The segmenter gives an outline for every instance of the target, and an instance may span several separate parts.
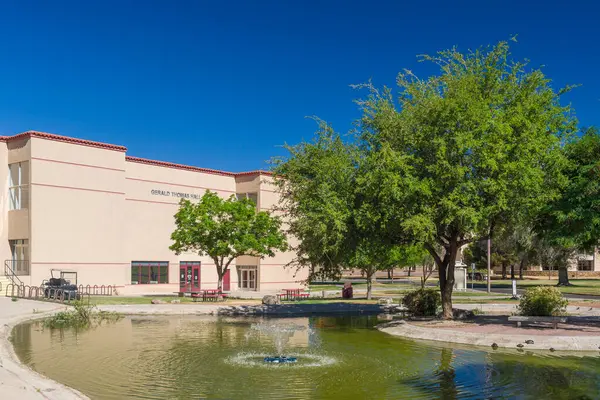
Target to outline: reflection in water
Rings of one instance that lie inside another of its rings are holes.
[[[439,378],[441,398],[445,400],[453,400],[458,398],[458,392],[455,380],[456,376],[455,371],[452,365],[453,355],[453,350],[449,348],[443,348],[441,351],[440,366],[437,372]]]
[[[13,335],[16,351],[21,360],[43,374],[80,390],[94,399],[185,399],[212,398],[247,399],[478,399],[484,398],[555,399],[573,399],[600,398],[600,360],[594,356],[576,358],[487,351],[457,347],[447,348],[399,339],[374,330],[377,317],[328,317],[275,319],[191,317],[147,317],[132,317],[88,331],[44,330],[35,323],[16,326]],[[273,352],[274,340],[266,334],[248,341],[246,335],[252,325],[260,322],[306,327],[294,331],[286,347],[290,354],[304,357],[305,361],[296,365],[255,365],[254,360]]]

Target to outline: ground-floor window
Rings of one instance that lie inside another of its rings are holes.
[[[11,267],[14,273],[18,275],[29,275],[29,246],[28,239],[19,239],[15,240],[9,240],[9,242],[11,253]]]
[[[131,264],[131,284],[161,284],[168,283],[168,269],[169,263],[163,261],[159,262],[151,261],[133,261]]]
[[[577,269],[580,271],[592,271],[593,269],[593,260],[578,260],[578,262]]]
[[[237,266],[238,274],[238,284],[240,289],[245,290],[257,290],[257,275],[258,270],[257,266]]]

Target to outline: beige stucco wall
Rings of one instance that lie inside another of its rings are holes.
[[[2,191],[0,197],[0,210],[2,217],[0,220],[0,275],[4,275],[4,261],[10,258],[10,249],[8,240],[8,222],[9,202],[8,191],[9,181],[8,168],[9,160],[7,143],[3,142],[0,142],[0,181],[2,184]]]
[[[124,200],[125,154],[122,152],[38,138],[31,138],[31,203],[30,208],[31,230],[30,246],[31,258],[31,283],[36,285],[47,279],[51,268],[77,270],[79,284],[121,284],[128,261],[124,256],[123,224],[125,220]]]

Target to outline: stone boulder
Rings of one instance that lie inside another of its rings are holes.
[[[151,302],[151,304],[164,304],[165,302],[161,300],[157,299],[152,299]]]
[[[172,299],[170,303],[173,304],[177,304],[181,303],[181,301],[177,299],[173,300]]]
[[[281,304],[281,302],[278,296],[270,295],[265,295],[262,299],[262,304],[267,305],[276,305]]]
[[[454,319],[459,320],[471,319],[475,317],[475,313],[473,311],[469,310],[457,309],[453,309],[453,315]]]

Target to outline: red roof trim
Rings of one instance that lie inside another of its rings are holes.
[[[163,167],[186,170],[196,172],[206,173],[232,177],[254,175],[273,175],[269,172],[260,170],[247,172],[235,173],[224,171],[212,169],[198,167],[173,163],[130,156],[126,156],[126,161],[131,162],[155,166]]]
[[[26,138],[38,138],[62,142],[86,146],[118,151],[124,152],[128,149],[123,146],[116,145],[69,137],[36,131],[27,131],[25,132],[11,136],[4,136],[0,137],[0,141],[9,142]]]
[[[238,176],[260,175],[272,176],[274,175],[270,172],[261,170],[255,170],[257,171],[252,171],[236,173],[235,175]]]
[[[131,162],[149,165],[163,167],[186,170],[196,172],[201,172],[205,173],[221,175],[226,176],[235,176],[235,174],[230,172],[216,170],[185,165],[167,162],[147,159],[136,157],[126,156],[126,161]]]
[[[10,142],[26,138],[38,138],[68,143],[117,151],[126,152],[127,148],[123,146],[104,143],[52,134],[38,131],[27,131],[22,133],[11,136],[0,136],[0,142]],[[172,168],[218,175],[234,177],[258,175],[272,176],[273,174],[267,171],[259,170],[236,173],[218,170],[179,164],[136,157],[130,156],[125,156],[126,161],[149,165]]]

